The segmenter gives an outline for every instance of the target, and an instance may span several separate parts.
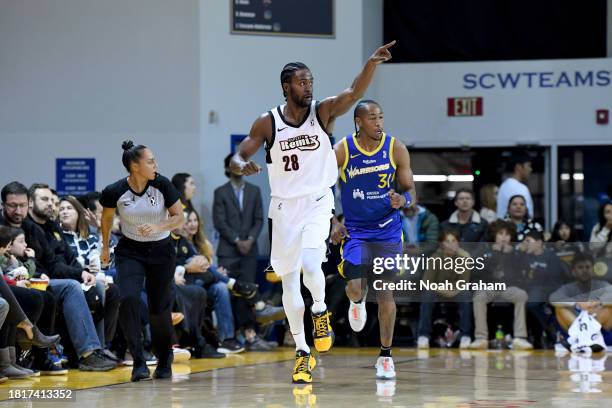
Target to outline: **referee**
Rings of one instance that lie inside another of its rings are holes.
[[[115,249],[115,257],[118,285],[121,293],[120,322],[134,360],[131,381],[138,381],[150,378],[150,372],[146,365],[141,339],[140,298],[142,290],[146,287],[154,353],[159,360],[153,378],[172,378],[171,364],[173,360],[171,311],[174,295],[172,283],[174,276],[176,254],[169,235],[171,230],[181,227],[184,220],[179,194],[169,180],[157,173],[157,164],[152,151],[143,145],[134,146],[133,141],[125,141],[122,145],[123,151],[122,162],[130,175],[108,186],[103,190],[100,202],[103,207],[102,224],[102,248],[101,263],[106,266],[109,262],[109,237],[115,211],[119,214],[123,236]]]

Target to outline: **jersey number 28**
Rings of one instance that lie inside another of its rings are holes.
[[[285,164],[285,171],[295,171],[299,169],[299,167],[298,156],[294,154],[295,155],[287,156],[283,156],[282,159]]]

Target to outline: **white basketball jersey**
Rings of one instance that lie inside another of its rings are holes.
[[[282,112],[285,105],[278,106],[270,111],[272,119],[273,133],[271,145],[266,144],[268,171],[272,197],[287,198],[294,198],[308,195],[322,191],[333,186],[336,182],[338,175],[337,161],[329,136],[324,129],[319,119],[316,109],[317,101],[313,101],[303,122],[296,126],[286,122]]]

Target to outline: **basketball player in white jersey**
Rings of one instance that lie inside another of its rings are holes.
[[[292,378],[294,383],[312,383],[311,371],[317,365],[305,338],[303,317],[305,306],[300,290],[300,271],[303,271],[304,284],[312,294],[313,304],[311,310],[314,328],[314,345],[318,352],[327,352],[333,344],[333,334],[325,301],[325,279],[321,267],[326,251],[326,241],[329,235],[334,206],[334,198],[331,188],[336,182],[338,176],[337,161],[329,138],[336,118],[345,113],[362,97],[370,84],[377,65],[392,58],[388,48],[394,45],[394,41],[377,49],[367,62],[351,86],[338,95],[318,101],[313,100],[313,76],[307,66],[298,62],[286,64],[281,73],[281,86],[287,102],[263,114],[253,124],[248,137],[240,144],[238,152],[232,159],[231,170],[237,174],[251,175],[261,171],[259,165],[249,160],[264,143],[272,196],[269,209],[269,217],[272,227],[271,266],[282,279],[283,291],[283,304],[296,345],[296,361]]]

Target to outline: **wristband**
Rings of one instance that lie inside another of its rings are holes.
[[[408,192],[404,192],[403,195],[406,200],[406,204],[404,205],[404,209],[405,208],[409,207],[412,203],[412,198],[410,193]]]

